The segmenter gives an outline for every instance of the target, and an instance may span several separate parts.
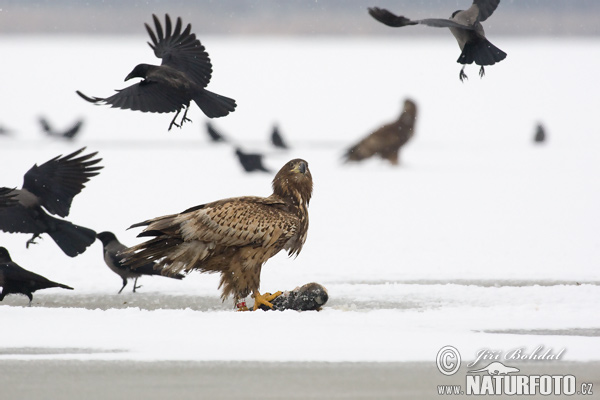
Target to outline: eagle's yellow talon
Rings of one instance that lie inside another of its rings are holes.
[[[259,305],[264,305],[272,309],[274,305],[273,304],[269,302],[281,295],[283,293],[280,291],[278,291],[272,294],[268,292],[265,293],[261,295],[258,291],[253,295],[254,299],[254,304],[253,311],[255,311],[261,306]]]

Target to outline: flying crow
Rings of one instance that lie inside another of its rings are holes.
[[[79,133],[80,129],[83,124],[83,120],[78,120],[73,126],[66,130],[61,132],[57,131],[52,128],[48,122],[44,117],[40,117],[39,120],[41,126],[44,132],[49,136],[54,137],[58,137],[68,139],[73,139]]]
[[[367,9],[370,15],[383,24],[393,27],[399,27],[410,25],[422,24],[433,27],[449,28],[456,39],[462,52],[457,62],[464,65],[459,74],[460,81],[468,77],[464,72],[465,65],[474,63],[481,66],[479,74],[482,78],[485,73],[484,66],[491,65],[501,61],[506,57],[506,53],[495,46],[487,40],[481,23],[487,19],[496,9],[501,0],[474,0],[472,6],[466,10],[458,10],[453,13],[450,19],[433,19],[411,20],[403,16],[398,16],[385,9],[375,7]]]
[[[93,159],[97,152],[75,158],[86,149],[82,148],[64,157],[58,156],[39,166],[35,165],[25,174],[22,189],[0,188],[0,230],[13,233],[32,233],[33,237],[27,241],[27,248],[38,237],[43,233],[48,233],[66,255],[73,257],[84,252],[88,246],[94,242],[96,234],[93,230],[75,225],[68,221],[52,217],[48,213],[64,217],[68,216],[73,198],[85,187],[85,183],[92,177],[98,174],[103,167],[95,165],[102,159]]]
[[[138,110],[143,112],[164,113],[177,112],[169,126],[169,131],[173,125],[180,127],[186,121],[190,121],[186,116],[192,99],[209,118],[223,117],[234,111],[236,106],[235,100],[217,94],[204,89],[211,79],[212,67],[209,56],[204,47],[191,31],[191,23],[182,31],[182,20],[178,16],[174,30],[168,13],[165,17],[165,27],[164,31],[158,18],[153,14],[156,35],[148,24],[144,24],[152,41],[148,43],[154,51],[155,56],[162,59],[161,65],[139,64],[126,76],[125,81],[134,78],[142,78],[142,81],[121,90],[108,98],[89,97],[78,91],[76,92],[84,99],[93,103],[109,105],[116,108]],[[174,122],[183,108],[186,108],[180,123]]]
[[[151,261],[134,269],[127,265],[123,265],[124,256],[119,253],[128,248],[117,240],[115,235],[111,232],[106,231],[97,234],[97,238],[102,242],[104,258],[105,262],[110,269],[122,278],[123,284],[118,293],[120,294],[127,284],[127,279],[134,278],[133,293],[142,286],[137,286],[137,279],[143,275],[155,275],[168,277],[176,279],[183,279],[184,275],[180,274],[170,275],[163,275],[160,269],[155,269],[155,263]]]
[[[207,121],[206,124],[206,129],[208,134],[212,141],[217,142],[225,142],[228,140],[223,136],[224,135],[214,128],[214,127],[211,123]]]
[[[256,153],[245,153],[239,148],[236,149],[236,154],[242,166],[246,172],[262,171],[271,173],[272,172],[263,165],[263,155]]]
[[[44,277],[24,269],[12,261],[9,252],[4,247],[0,247],[0,285],[2,288],[2,292],[0,295],[1,302],[7,294],[25,294],[29,299],[31,304],[33,297],[32,293],[37,290],[58,287],[66,289],[73,290],[73,288],[66,285],[51,281]]]

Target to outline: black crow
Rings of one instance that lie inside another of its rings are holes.
[[[266,168],[263,164],[263,155],[256,153],[245,153],[239,148],[236,149],[236,154],[241,164],[246,172],[262,171],[266,172],[271,173],[272,171]]]
[[[289,147],[285,142],[282,137],[279,131],[278,125],[274,125],[273,130],[271,136],[271,141],[274,146],[280,148],[284,149],[288,149]]]
[[[79,133],[80,129],[83,124],[83,120],[79,120],[71,127],[65,131],[59,132],[53,129],[48,122],[44,117],[40,117],[39,120],[41,126],[43,130],[48,136],[55,137],[59,137],[67,139],[73,139]]]
[[[212,141],[217,142],[226,142],[227,140],[223,135],[223,134],[216,130],[212,124],[211,123],[207,121],[206,124],[206,130]]]
[[[173,125],[180,127],[186,121],[190,121],[186,116],[192,99],[209,118],[223,117],[234,111],[236,106],[235,100],[217,94],[204,89],[211,79],[212,67],[209,56],[204,47],[191,31],[191,23],[182,32],[182,20],[178,17],[173,31],[170,17],[166,13],[164,33],[158,17],[153,14],[156,35],[147,23],[145,26],[152,41],[148,43],[154,51],[155,56],[162,59],[161,65],[138,64],[126,77],[125,81],[134,78],[143,78],[142,81],[121,90],[108,98],[89,97],[78,91],[77,92],[82,98],[90,102],[100,104],[108,104],[112,107],[158,113],[177,112],[169,126],[169,131]],[[185,111],[179,125],[174,121],[184,107]]]
[[[458,10],[453,13],[450,19],[433,19],[411,20],[403,16],[398,16],[385,9],[375,7],[368,9],[369,14],[383,24],[393,27],[399,27],[410,25],[422,24],[433,27],[449,28],[456,39],[462,52],[457,62],[464,65],[459,74],[460,81],[467,77],[464,71],[465,65],[474,63],[481,66],[479,74],[482,78],[485,73],[484,66],[491,65],[501,61],[506,57],[506,53],[495,46],[487,40],[481,23],[491,16],[501,0],[474,0],[472,6],[466,10]]]
[[[38,237],[43,233],[48,233],[66,255],[73,257],[84,252],[88,246],[94,242],[96,234],[93,230],[75,225],[70,222],[50,216],[45,210],[61,217],[66,217],[69,213],[72,200],[85,187],[85,183],[92,177],[98,174],[102,166],[95,166],[101,159],[93,159],[96,152],[76,158],[86,147],[64,157],[58,156],[39,166],[35,165],[25,174],[22,189],[0,188],[0,230],[13,233],[32,233],[33,237],[27,241],[27,248]]]
[[[38,290],[43,289],[58,287],[66,289],[73,290],[73,288],[66,285],[51,281],[44,277],[24,269],[12,261],[9,253],[6,248],[0,246],[0,285],[2,288],[2,292],[0,295],[1,302],[7,294],[25,294],[29,299],[31,304],[33,297],[32,293]]]
[[[534,138],[534,142],[537,143],[544,143],[546,140],[547,139],[545,130],[543,125],[542,124],[538,124],[536,128],[536,132]]]
[[[154,275],[163,276],[176,279],[183,279],[184,275],[180,274],[170,275],[163,275],[160,270],[155,269],[155,262],[149,262],[134,269],[131,267],[123,264],[124,256],[119,253],[128,248],[117,240],[115,235],[111,232],[106,231],[97,234],[97,238],[102,242],[104,258],[105,262],[110,269],[122,278],[123,284],[118,293],[120,294],[127,284],[127,279],[134,278],[133,293],[142,286],[137,286],[137,279],[143,275]]]

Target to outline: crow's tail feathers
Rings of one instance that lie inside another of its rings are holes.
[[[53,220],[55,229],[48,232],[51,237],[67,256],[74,257],[84,252],[96,239],[96,232],[87,228],[75,225],[67,221],[56,219]]]
[[[474,62],[476,64],[482,66],[492,65],[505,59],[507,54],[495,46],[485,38],[476,42],[466,43],[460,56],[457,62],[461,64],[470,64]]]
[[[201,92],[193,98],[196,103],[209,118],[216,118],[225,116],[234,111],[236,107],[236,103],[235,100],[203,89]]]

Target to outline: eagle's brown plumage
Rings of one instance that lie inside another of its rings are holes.
[[[285,164],[276,175],[273,181],[273,194],[266,198],[249,196],[225,199],[191,208],[181,213],[156,218],[136,224],[131,227],[147,226],[139,236],[150,236],[150,240],[130,248],[125,252],[126,264],[134,268],[152,261],[166,274],[174,274],[196,270],[208,273],[221,272],[222,300],[233,295],[235,302],[249,295],[258,293],[261,268],[266,261],[283,249],[287,250],[289,255],[298,255],[306,239],[308,224],[308,206],[312,192],[312,177],[306,161],[296,158]]]
[[[346,161],[361,161],[377,154],[382,158],[387,160],[394,165],[399,164],[399,149],[407,143],[414,134],[414,127],[417,113],[416,104],[412,101],[407,99],[404,103],[404,108],[399,118],[394,122],[383,126],[370,134],[358,143],[349,149],[345,155]]]

